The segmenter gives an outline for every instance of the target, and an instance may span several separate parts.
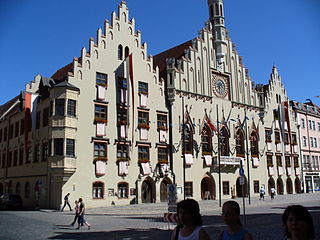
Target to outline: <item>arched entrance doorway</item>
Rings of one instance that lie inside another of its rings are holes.
[[[168,178],[167,177],[163,179],[160,185],[160,201],[163,202],[167,202],[167,188],[168,184],[172,184],[172,181]]]
[[[216,199],[215,186],[215,182],[212,176],[206,175],[205,175],[202,180],[201,183],[201,199],[204,200],[214,200]]]
[[[240,185],[240,177],[237,178],[236,185],[236,189],[237,197],[247,197],[248,195],[248,190],[247,179],[244,175],[244,185]]]
[[[143,181],[141,188],[141,195],[142,203],[155,203],[156,199],[155,185],[154,180],[149,177]]]
[[[270,177],[268,181],[268,192],[270,196],[271,190],[271,188],[275,188],[275,182],[273,178],[274,177]]]
[[[279,195],[283,195],[284,193],[284,188],[283,190],[284,186],[282,179],[279,177],[277,180],[277,194]]]
[[[293,185],[292,181],[290,177],[288,177],[286,181],[287,194],[293,194]]]
[[[297,177],[296,176],[295,183],[295,189],[296,193],[301,193],[301,182],[299,178]]]

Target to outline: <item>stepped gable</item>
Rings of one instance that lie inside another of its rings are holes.
[[[51,77],[52,78],[59,81],[59,82],[62,81],[67,80],[68,74],[69,72],[73,73],[74,69],[74,63],[72,62],[67,65],[63,67],[54,73]]]
[[[10,100],[4,104],[0,106],[0,118],[1,118],[3,114],[7,112],[14,103],[18,100],[20,95],[17,95],[17,96]],[[19,108],[19,105],[18,105],[11,110],[11,111]]]
[[[160,78],[166,78],[166,73],[165,73],[167,65],[166,60],[166,59],[173,58],[178,59],[183,58],[181,57],[185,55],[185,50],[192,46],[192,42],[191,40],[165,51],[154,56],[153,59],[154,68],[159,67],[159,72]]]

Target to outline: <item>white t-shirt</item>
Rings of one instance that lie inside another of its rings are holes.
[[[202,228],[203,227],[200,226],[196,227],[192,233],[188,236],[185,237],[181,236],[181,228],[179,232],[179,236],[178,240],[198,240],[200,239],[199,234],[200,236],[200,231]]]

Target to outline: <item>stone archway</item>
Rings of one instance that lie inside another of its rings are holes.
[[[202,180],[201,183],[201,199],[204,200],[215,200],[216,198],[216,189],[215,182],[213,177],[208,175],[205,175]]]
[[[277,180],[277,194],[279,195],[283,195],[284,193],[284,187],[283,180],[279,177]]]
[[[167,194],[168,196],[167,192],[167,188],[168,184],[172,184],[172,181],[167,177],[163,179],[160,185],[160,201],[163,202],[167,202],[167,196],[168,198]]]
[[[155,203],[156,199],[156,197],[155,184],[152,178],[148,177],[142,182],[141,189],[141,197],[142,203]]]
[[[247,197],[248,195],[248,186],[247,179],[244,175],[244,185],[240,185],[240,177],[237,178],[236,183],[236,193],[237,197]]]
[[[288,177],[286,181],[287,194],[293,194],[293,185],[292,181],[290,177]]]
[[[270,196],[271,190],[271,188],[275,188],[275,182],[273,178],[274,177],[270,177],[268,181],[268,192]]]
[[[301,187],[301,182],[299,178],[300,177],[296,177],[295,182],[295,189],[296,193],[301,193],[302,192]]]

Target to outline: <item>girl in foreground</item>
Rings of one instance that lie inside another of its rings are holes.
[[[244,229],[242,224],[240,220],[240,207],[238,203],[234,201],[228,201],[223,204],[222,211],[222,217],[226,225],[227,225],[227,229],[223,231],[220,235],[219,239],[222,240],[252,240],[252,236],[251,235],[248,231]]]
[[[288,239],[295,240],[307,240],[314,239],[315,237],[314,227],[313,220],[310,214],[306,208],[300,205],[291,205],[286,208],[282,216],[282,221],[285,228],[285,233]]]
[[[200,214],[200,210],[198,202],[192,199],[188,199],[181,201],[177,205],[178,225],[173,231],[171,236],[171,240],[211,240],[208,234],[202,227],[202,219]]]

